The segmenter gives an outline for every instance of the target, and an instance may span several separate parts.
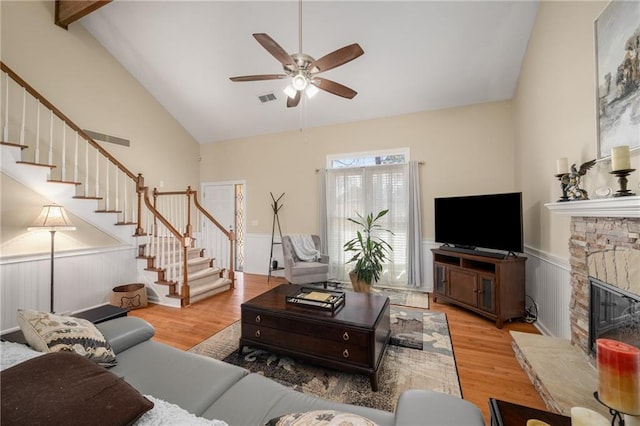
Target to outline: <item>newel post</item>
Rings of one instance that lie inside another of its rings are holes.
[[[135,236],[139,236],[144,235],[144,231],[142,227],[142,200],[144,189],[144,180],[143,176],[140,172],[137,177],[136,187],[138,208],[137,206],[137,226],[135,230]]]
[[[192,238],[192,227],[193,229],[191,222],[191,195],[195,195],[197,191],[193,191],[190,186],[188,186],[186,191],[187,203],[187,219],[186,224],[185,235],[191,238]]]
[[[235,289],[234,259],[235,259],[234,255],[235,233],[232,229],[230,229],[228,238],[230,243],[229,262],[230,262],[229,267],[229,278],[231,281],[231,286]]]

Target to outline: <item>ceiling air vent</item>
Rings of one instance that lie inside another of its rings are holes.
[[[262,95],[258,95],[258,98],[261,103],[265,103],[273,101],[277,100],[276,99],[276,97],[274,93],[272,92],[270,92]]]
[[[130,145],[130,140],[114,136],[85,129],[83,129],[86,134],[96,141],[100,141],[124,146],[129,147]]]

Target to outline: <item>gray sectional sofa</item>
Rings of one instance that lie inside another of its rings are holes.
[[[0,415],[3,425],[46,424],[117,426],[128,424],[136,426],[233,426],[313,424],[394,425],[484,425],[482,414],[475,405],[454,396],[421,390],[406,391],[399,397],[395,413],[359,406],[336,403],[296,391],[263,376],[225,362],[180,350],[153,340],[154,330],[149,323],[137,317],[121,317],[95,325],[81,323],[72,318],[54,317],[34,311],[28,322],[39,326],[37,335],[32,335],[32,327],[24,324],[31,347],[18,343],[0,341]],[[69,337],[80,343],[69,346]],[[47,339],[47,344],[41,347],[41,338]],[[58,327],[54,333],[51,327]]]
[[[261,375],[251,373],[244,369],[221,361],[179,350],[151,339],[154,334],[154,328],[144,320],[134,317],[122,317],[96,325],[106,338],[117,355],[117,365],[109,370],[125,380],[140,392],[173,403],[198,416],[225,421],[230,425],[263,425],[271,419],[290,413],[318,410],[333,410],[356,414],[370,419],[380,425],[457,425],[484,425],[483,417],[478,407],[459,398],[444,394],[420,390],[405,391],[398,400],[396,414],[365,407],[335,403],[295,391]]]

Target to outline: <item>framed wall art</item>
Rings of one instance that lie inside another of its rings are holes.
[[[620,145],[628,145],[632,150],[640,148],[640,1],[622,1],[612,0],[595,21],[596,72],[598,85],[597,96],[598,139],[597,158],[605,158],[611,156],[611,148]]]

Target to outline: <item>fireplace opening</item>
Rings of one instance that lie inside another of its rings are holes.
[[[640,297],[589,276],[590,287],[589,346],[591,355],[596,355],[596,339],[601,338],[613,339],[640,348]]]

